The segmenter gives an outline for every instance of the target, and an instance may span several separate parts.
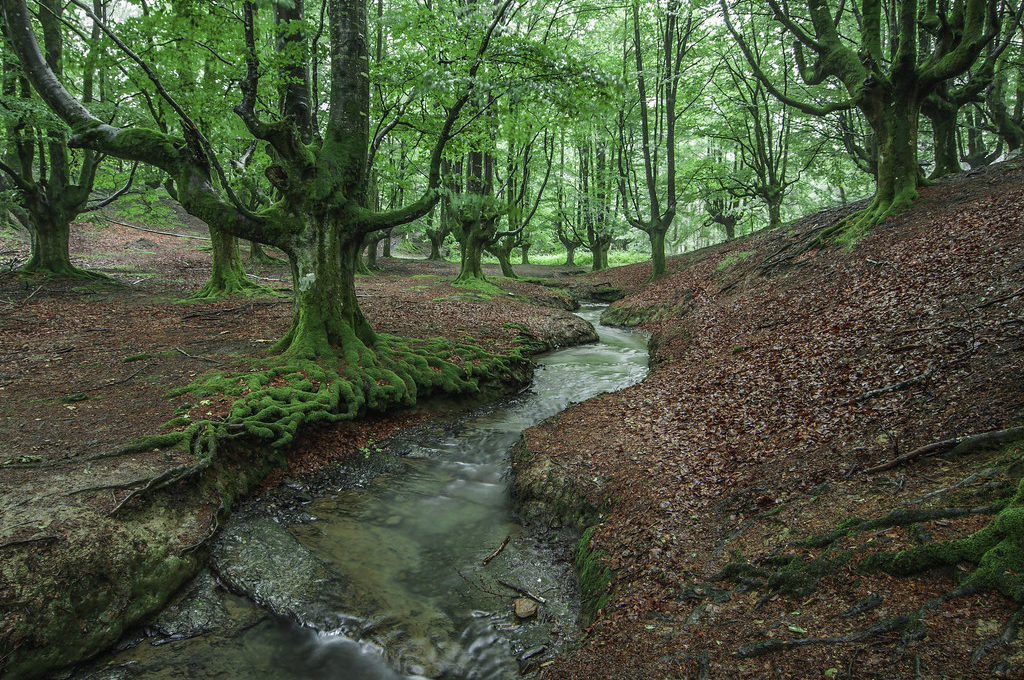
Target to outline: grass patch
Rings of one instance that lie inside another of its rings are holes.
[[[715,270],[717,272],[723,271],[746,259],[752,255],[755,251],[738,251],[736,252],[727,254],[717,266]]]

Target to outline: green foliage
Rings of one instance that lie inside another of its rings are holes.
[[[601,550],[593,550],[590,545],[596,526],[591,526],[584,531],[578,540],[574,553],[574,560],[577,570],[582,597],[583,611],[591,620],[595,619],[600,611],[607,607],[610,600],[609,587],[614,577],[614,573],[604,562],[605,552]]]

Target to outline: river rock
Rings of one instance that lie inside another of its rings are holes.
[[[514,601],[513,605],[515,616],[519,619],[527,619],[536,615],[538,610],[538,606],[536,602],[528,598],[518,598]]]

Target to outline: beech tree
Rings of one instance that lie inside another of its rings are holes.
[[[19,268],[20,272],[58,278],[103,278],[101,274],[78,268],[71,263],[69,249],[70,223],[80,213],[101,208],[129,190],[134,171],[125,185],[105,198],[89,203],[102,155],[94,150],[86,150],[75,160],[66,145],[67,135],[64,123],[41,108],[12,54],[1,45],[2,55],[2,92],[4,104],[0,116],[4,121],[5,147],[0,153],[0,187],[13,191],[15,198],[14,215],[30,235],[30,258]],[[40,0],[40,22],[47,67],[58,76],[64,71],[64,4],[55,0]],[[87,72],[84,79],[83,100],[90,102],[94,100],[93,73]],[[90,47],[85,69],[95,67],[94,45]]]
[[[725,21],[757,77],[774,96],[809,115],[822,116],[853,107],[858,108],[873,131],[876,147],[876,190],[870,206],[845,223],[839,225],[827,235],[843,232],[854,237],[911,204],[923,179],[918,163],[918,127],[922,104],[945,81],[967,72],[999,31],[1000,0],[954,0],[950,2],[895,0],[887,4],[877,0],[832,3],[827,0],[806,0],[799,9],[781,0],[767,0],[775,19],[794,40],[794,56],[802,79],[809,87],[822,86],[827,80],[841,87],[846,96],[836,96],[836,88],[817,87],[813,93],[826,99],[823,104],[782,91],[760,67],[746,36],[737,29],[731,17],[740,11],[721,0]],[[931,50],[920,48],[930,42]]]
[[[98,119],[83,103],[71,95],[40,53],[25,0],[2,0],[11,44],[28,77],[43,100],[71,128],[70,145],[156,166],[172,177],[178,200],[193,214],[226,233],[276,247],[288,256],[293,275],[295,303],[291,328],[277,346],[285,353],[303,356],[332,355],[337,347],[356,349],[374,344],[376,336],[365,319],[356,300],[353,277],[358,251],[366,234],[408,222],[426,213],[436,203],[441,155],[464,104],[496,24],[512,0],[496,9],[465,74],[469,84],[450,106],[431,157],[426,191],[414,202],[383,213],[367,208],[369,132],[369,86],[366,6],[362,0],[326,0],[329,76],[325,121],[315,126],[309,62],[309,32],[303,0],[275,6],[280,20],[289,22],[294,29],[281,37],[277,79],[281,86],[280,115],[269,120],[256,110],[262,72],[255,36],[257,6],[252,2],[241,3],[245,46],[245,72],[240,75],[241,98],[234,110],[254,139],[266,144],[272,161],[265,172],[279,195],[271,205],[257,212],[249,211],[236,197],[205,134],[160,84],[157,75],[123,42],[118,46],[138,62],[179,118],[182,136],[147,128],[120,128]]]
[[[688,69],[687,54],[701,36],[698,31],[702,22],[692,11],[685,13],[680,0],[669,0],[664,10],[658,7],[654,74],[652,78],[645,67],[644,59],[647,45],[643,38],[639,0],[632,1],[632,50],[635,67],[636,107],[639,112],[639,142],[642,170],[641,181],[632,181],[637,174],[632,168],[635,145],[626,139],[629,130],[626,122],[620,123],[620,190],[626,218],[633,227],[647,233],[651,245],[652,279],[665,273],[665,237],[676,215],[678,198],[676,155],[676,125],[680,114],[677,107],[684,72]],[[624,40],[623,67],[628,74],[626,66],[629,50]],[[665,173],[663,185],[661,175],[662,169]],[[664,168],[659,160],[663,154]]]

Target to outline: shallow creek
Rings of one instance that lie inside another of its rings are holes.
[[[636,383],[647,373],[646,338],[635,333],[597,325],[602,307],[585,307],[579,314],[599,328],[600,342],[541,355],[532,389],[514,398],[450,419],[437,419],[364,451],[364,464],[333,480],[329,477],[312,486],[295,481],[276,502],[234,515],[222,532],[212,556],[212,573],[205,573],[149,627],[147,637],[75,677],[80,678],[146,678],[391,679],[429,677],[493,680],[517,677],[572,642],[578,631],[575,578],[565,558],[565,543],[545,527],[526,528],[517,520],[508,492],[508,452],[523,430],[563,410],[568,404]],[[512,611],[512,600],[520,596],[504,583],[519,587],[543,600],[536,615],[520,621]],[[510,542],[487,566],[480,564],[508,535]]]

